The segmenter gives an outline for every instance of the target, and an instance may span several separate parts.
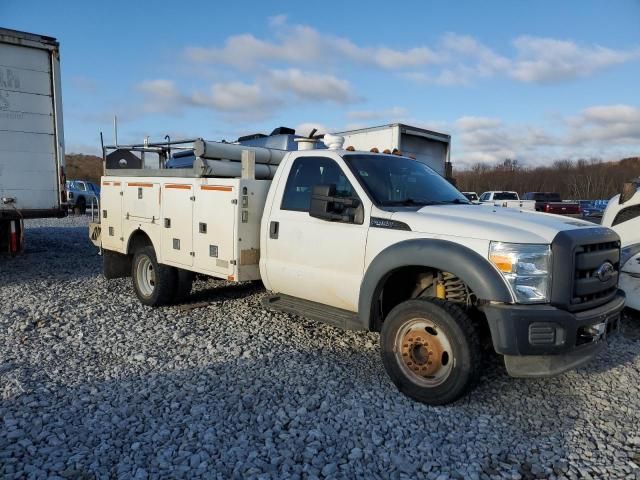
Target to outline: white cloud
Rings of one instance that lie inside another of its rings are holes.
[[[560,117],[556,123],[543,127],[527,124],[508,124],[500,119],[495,118],[466,116],[458,119],[453,136],[453,161],[459,168],[477,162],[499,162],[507,158],[515,158],[526,164],[537,165],[551,162],[556,159],[567,158],[572,159],[598,157],[608,160],[640,154],[640,107],[628,105],[605,105],[586,108],[576,115],[569,117]]]
[[[597,45],[589,46],[581,46],[572,41],[528,36],[522,36],[514,39],[514,45],[517,51],[517,55],[511,75],[514,78],[525,82],[536,83],[550,83],[588,76],[600,70],[640,58],[640,49],[624,50],[615,50]]]
[[[270,70],[269,81],[276,89],[282,93],[292,93],[301,100],[332,101],[338,103],[349,103],[354,101],[356,97],[352,92],[349,82],[343,80],[331,75],[308,72],[304,72],[298,69],[290,69],[286,70]]]
[[[218,82],[211,84],[208,88],[185,92],[181,91],[173,80],[157,79],[140,82],[135,89],[143,94],[142,106],[134,108],[127,108],[123,115],[128,118],[152,113],[180,113],[186,108],[207,108],[223,114],[226,119],[237,120],[262,120],[274,116],[280,108],[308,102],[333,102],[342,104],[356,102],[358,98],[347,81],[328,74],[308,72],[297,69],[269,70],[253,83],[240,81]]]
[[[572,145],[595,144],[614,145],[619,144],[640,145],[640,108],[628,105],[605,105],[603,106],[595,106],[584,109],[578,116],[568,119],[569,131],[568,140]]]
[[[203,47],[190,47],[186,49],[187,58],[193,61],[208,63],[223,63],[240,69],[247,70],[275,62],[282,62],[294,65],[338,64],[347,60],[384,69],[394,69],[416,67],[438,62],[440,57],[432,50],[425,46],[418,46],[406,49],[396,49],[385,46],[360,46],[347,38],[322,33],[307,25],[290,25],[286,23],[286,16],[278,15],[269,20],[270,26],[276,30],[277,40],[262,40],[249,33],[232,36],[227,39],[223,46]]]
[[[217,83],[212,85],[209,93],[204,93],[197,92],[193,94],[191,98],[194,105],[208,107],[227,112],[245,112],[256,109],[270,108],[281,102],[263,90],[259,84],[248,84],[241,82],[228,82],[226,83]]]
[[[286,14],[269,17],[270,34],[263,39],[249,33],[231,36],[221,45],[188,47],[185,51],[187,58],[194,62],[217,65],[224,64],[239,70],[258,72],[262,69],[318,66],[336,68],[355,65],[373,67],[381,70],[398,72],[401,76],[417,83],[444,86],[467,86],[484,79],[500,76],[527,83],[554,83],[592,75],[604,69],[640,59],[640,47],[628,49],[614,49],[596,45],[580,45],[573,41],[525,35],[517,37],[500,52],[472,36],[449,32],[443,35],[432,45],[422,44],[397,48],[387,45],[358,44],[352,39],[323,32],[305,24],[289,24]]]

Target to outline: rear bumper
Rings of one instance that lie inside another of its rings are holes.
[[[16,211],[17,210],[0,210],[0,220],[15,220],[22,219],[49,218],[55,217],[60,218],[67,216],[67,211],[65,206],[53,209],[24,209]]]
[[[552,376],[576,367],[590,360],[605,348],[607,336],[617,329],[620,313],[624,307],[625,297],[619,290],[615,297],[604,305],[585,311],[573,313],[548,305],[510,305],[504,304],[486,305],[483,309],[489,323],[494,347],[497,353],[504,355],[508,373],[513,376],[526,377]]]

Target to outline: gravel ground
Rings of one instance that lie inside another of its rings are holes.
[[[254,284],[237,286],[215,281],[196,281],[194,301],[211,301],[211,306],[190,310],[173,307],[154,309],[141,306],[132,293],[129,278],[106,282],[100,275],[100,258],[87,239],[86,218],[72,217],[61,220],[29,221],[27,231],[28,251],[20,259],[0,258],[0,478],[12,478],[301,478],[616,478],[640,478],[640,320],[625,319],[622,334],[611,340],[609,351],[588,367],[552,379],[524,381],[508,378],[497,357],[489,359],[479,388],[453,406],[435,408],[415,403],[397,392],[385,374],[378,356],[378,334],[345,332],[295,316],[263,310],[260,301],[265,292]]]

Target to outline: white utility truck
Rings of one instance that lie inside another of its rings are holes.
[[[624,185],[623,192],[610,200],[602,218],[602,225],[612,229],[621,237],[620,284],[620,288],[626,293],[626,306],[640,312],[640,177],[634,181]]]
[[[265,305],[344,328],[380,331],[382,363],[398,389],[414,399],[434,405],[453,402],[471,388],[482,370],[482,339],[490,341],[512,376],[529,377],[554,375],[588,361],[605,347],[607,335],[616,328],[625,297],[617,288],[620,250],[619,237],[612,230],[574,219],[471,204],[456,188],[425,164],[408,157],[342,148],[344,138],[325,134],[326,149],[287,151],[201,140],[105,148],[105,173],[101,184],[100,223],[91,223],[90,237],[103,251],[105,277],[132,276],[133,288],[141,303],[151,306],[173,303],[190,292],[194,272],[234,282],[261,280],[271,295],[265,298]],[[160,166],[178,150],[192,151],[196,159],[190,168],[130,168],[139,154],[158,154]]]
[[[480,203],[487,204],[500,207],[524,209],[528,210],[535,211],[535,200],[524,200],[520,199],[518,193],[514,191],[486,191],[479,198]]]
[[[60,217],[66,215],[65,203],[64,148],[60,78],[59,44],[54,38],[0,28],[0,253],[18,253],[23,249],[22,220],[27,218]]]

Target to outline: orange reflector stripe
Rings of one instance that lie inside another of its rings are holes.
[[[235,279],[233,275],[229,275],[228,277],[228,281],[234,281]]]
[[[121,184],[121,182],[113,182],[113,185],[116,186],[120,186]]]
[[[134,187],[142,187],[149,188],[153,187],[153,184],[149,183],[127,183],[127,186]]]
[[[206,185],[202,185],[200,188],[203,190],[221,191],[225,191],[229,192],[233,190],[234,189],[230,186],[222,186]]]
[[[103,184],[101,185],[106,186],[111,185],[111,182],[105,182],[107,181],[101,183]]]
[[[164,188],[177,189],[183,189],[187,190],[191,189],[191,185],[179,184],[168,184],[164,186],[166,187]]]

